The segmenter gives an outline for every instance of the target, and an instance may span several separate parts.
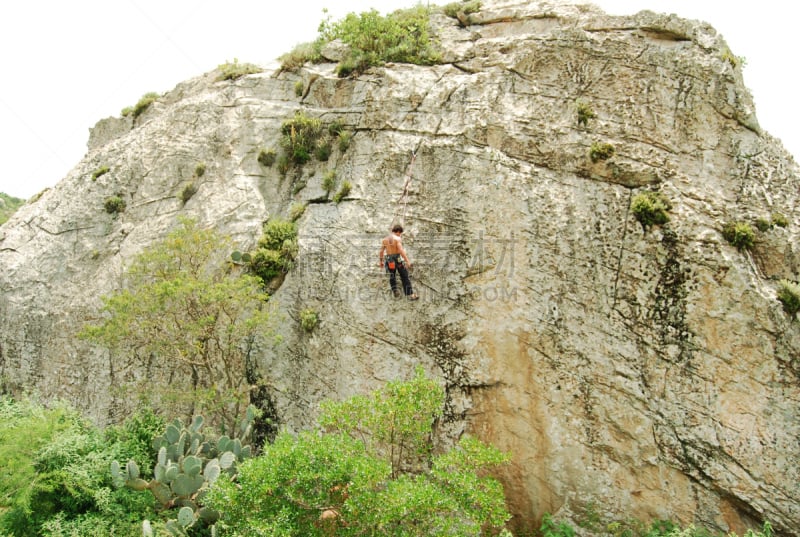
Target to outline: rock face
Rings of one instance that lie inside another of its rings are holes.
[[[308,66],[295,73],[269,71],[232,81],[216,81],[214,72],[180,84],[135,119],[104,119],[92,132],[88,154],[61,183],[18,211],[0,232],[0,379],[6,392],[27,390],[70,400],[102,422],[119,418],[124,406],[110,387],[119,380],[115,357],[74,338],[82,324],[96,314],[100,296],[119,288],[124,268],[137,253],[173,228],[179,215],[188,214],[233,236],[243,251],[254,247],[266,218],[285,215],[293,203],[309,203],[299,222],[300,250],[296,265],[273,296],[281,311],[281,343],[260,352],[259,361],[280,424],[295,431],[314,422],[320,400],[363,393],[393,378],[408,378],[419,363],[448,388],[446,419],[440,426],[443,443],[468,432],[513,453],[513,462],[501,472],[517,528],[532,528],[545,511],[579,519],[592,509],[603,518],[669,518],[737,532],[769,519],[780,535],[800,536],[800,328],[775,299],[778,279],[800,279],[799,168],[776,140],[760,130],[739,69],[721,37],[708,25],[646,11],[631,17],[610,17],[592,7],[494,1],[460,22],[438,14],[432,17],[445,60],[435,67],[391,64],[352,79],[337,79],[333,63]],[[281,124],[299,111],[355,133],[346,151],[335,147],[329,159],[281,172],[257,162],[261,149],[278,149]],[[393,299],[377,260],[379,242],[392,222],[404,221],[418,303]],[[790,224],[757,232],[754,249],[739,251],[720,234],[724,223],[770,217],[781,212]],[[644,229],[630,210],[633,195],[656,189],[672,204],[669,223]],[[329,201],[321,184],[330,168],[353,189],[339,204]],[[315,308],[321,321],[310,335],[299,327],[298,311]],[[103,210],[104,199],[115,194],[126,202],[126,211],[114,216]],[[612,144],[612,158],[592,159],[592,144]],[[188,180],[199,190],[185,205],[178,196]],[[194,177],[199,162],[206,163],[205,175]],[[104,165],[110,172],[91,178]]]

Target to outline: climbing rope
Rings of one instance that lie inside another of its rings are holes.
[[[403,209],[402,216],[400,222],[401,225],[405,225],[409,192],[409,188],[413,178],[413,168],[416,157],[417,149],[414,149],[411,154],[411,160],[408,167],[402,193],[399,199],[397,200],[395,214],[393,220],[393,226],[396,221],[396,219],[400,204],[402,203]]]

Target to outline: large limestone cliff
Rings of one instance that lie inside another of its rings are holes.
[[[533,526],[544,511],[579,517],[591,508],[605,517],[671,518],[739,532],[767,518],[781,535],[800,536],[800,327],[775,300],[778,279],[800,279],[800,181],[795,163],[776,140],[761,131],[739,69],[721,37],[708,25],[646,11],[630,17],[611,17],[590,6],[494,1],[461,22],[438,15],[432,17],[445,62],[432,67],[391,64],[350,79],[337,79],[333,63],[309,65],[295,73],[271,70],[232,81],[217,81],[215,72],[180,84],[135,119],[106,119],[93,128],[87,155],[62,182],[19,210],[0,230],[0,377],[5,392],[28,390],[71,400],[102,422],[117,419],[126,405],[113,396],[119,358],[74,338],[84,321],[96,314],[100,296],[119,288],[124,269],[138,252],[167,233],[183,213],[233,236],[242,250],[253,248],[266,218],[286,215],[292,203],[309,203],[299,222],[300,255],[272,300],[280,307],[282,341],[258,354],[276,419],[293,431],[313,423],[320,400],[366,392],[389,379],[407,378],[419,363],[448,389],[446,419],[440,428],[443,443],[468,432],[511,452],[514,461],[500,472],[518,528]],[[285,174],[257,162],[260,149],[278,148],[280,125],[299,111],[354,132],[349,148]],[[418,302],[393,299],[377,262],[379,241],[392,222],[404,220]],[[759,232],[753,251],[737,250],[721,237],[723,223],[769,218],[775,211],[787,217],[789,225]],[[658,189],[672,204],[669,223],[644,230],[630,210],[632,196]],[[341,203],[329,202],[321,185],[325,171],[333,168],[354,187]],[[207,164],[196,193],[185,205],[178,196],[200,161]],[[309,335],[296,320],[304,307],[317,310],[321,323]],[[105,198],[119,194],[128,206],[117,216],[102,210]],[[615,154],[607,160],[589,158],[592,144],[612,144]],[[587,104],[595,116],[579,123],[575,103]],[[111,171],[91,179],[103,165]]]

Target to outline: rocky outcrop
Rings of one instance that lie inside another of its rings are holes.
[[[166,234],[184,213],[233,236],[243,251],[255,246],[264,219],[287,214],[293,203],[309,204],[299,222],[300,251],[296,263],[272,298],[280,306],[280,344],[260,350],[259,363],[277,419],[290,430],[313,423],[320,401],[364,392],[390,379],[408,377],[419,363],[446,386],[448,397],[442,442],[468,432],[511,452],[514,461],[501,472],[517,527],[532,527],[545,511],[579,518],[592,508],[604,518],[669,518],[739,532],[768,518],[781,535],[799,536],[800,330],[775,298],[778,279],[800,279],[798,166],[758,124],[751,98],[724,40],[708,25],[649,12],[613,18],[592,7],[494,1],[461,22],[438,15],[433,18],[445,62],[437,66],[388,65],[352,79],[336,78],[333,63],[307,66],[296,73],[269,71],[232,81],[216,81],[214,72],[180,84],[135,120],[105,119],[92,133],[88,154],[63,181],[15,214],[0,230],[0,377],[6,392],[34,389],[46,397],[65,397],[103,421],[117,418],[124,406],[110,387],[120,381],[116,357],[75,339],[76,330],[97,312],[100,296],[120,287],[124,268],[141,249]],[[328,124],[338,121],[354,134],[348,148],[284,174],[257,161],[261,149],[277,149],[281,124],[299,110]],[[393,221],[404,221],[419,303],[394,300],[377,262],[378,241]],[[758,232],[754,249],[739,251],[721,237],[723,223],[767,217],[782,213],[790,224]],[[669,223],[644,229],[630,210],[633,195],[656,189],[672,203]],[[330,168],[353,187],[340,203],[329,202],[321,183]],[[299,327],[298,312],[314,308],[321,321],[311,334]],[[123,213],[105,213],[103,200],[117,194],[127,203]],[[614,146],[610,159],[592,159],[593,143]],[[185,204],[178,195],[189,180],[199,189]],[[207,164],[202,178],[194,173],[199,162]]]

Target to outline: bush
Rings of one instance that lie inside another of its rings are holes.
[[[258,155],[257,159],[260,164],[266,167],[271,167],[275,163],[276,157],[275,151],[271,149],[270,150],[262,149],[261,150]]]
[[[613,145],[608,143],[598,143],[596,142],[591,145],[589,154],[592,162],[594,163],[600,160],[606,160],[612,157],[615,153],[615,149]]]
[[[301,97],[303,95],[304,89],[304,85],[302,81],[297,81],[294,86],[295,94],[297,97]]]
[[[102,166],[93,172],[92,177],[93,182],[95,180],[101,176],[109,172],[110,170],[108,166]]]
[[[181,192],[180,197],[181,200],[184,204],[188,202],[198,190],[198,189],[194,182],[188,182],[184,187]]]
[[[298,250],[296,225],[292,222],[279,219],[271,220],[265,224],[263,234],[259,241],[257,250],[251,254],[250,270],[257,275],[265,285],[278,276],[287,272],[291,269]]]
[[[780,280],[777,295],[778,300],[782,303],[784,311],[791,316],[794,317],[800,309],[800,285],[796,282],[788,281],[790,280]]]
[[[262,72],[264,70],[254,64],[248,63],[239,63],[236,57],[233,62],[227,62],[218,66],[220,74],[216,80],[235,80],[249,74],[254,74]]]
[[[332,147],[330,139],[326,136],[320,140],[315,149],[315,157],[320,161],[324,162],[328,160],[330,156],[332,151]]]
[[[339,133],[338,138],[338,147],[341,152],[346,152],[352,140],[352,132],[344,130]]]
[[[633,198],[631,204],[631,211],[640,223],[645,231],[653,225],[661,225],[667,222],[669,219],[667,212],[672,208],[667,199],[658,192],[650,191],[637,194]]]
[[[104,205],[105,211],[110,214],[117,214],[122,212],[126,209],[126,204],[124,200],[119,196],[111,196],[105,200]]]
[[[774,212],[771,217],[771,221],[773,225],[783,228],[787,227],[789,223],[788,219],[781,213],[777,212]]]
[[[738,221],[740,222],[730,222],[723,225],[722,234],[725,239],[739,250],[749,250],[754,246],[755,240],[755,234],[750,225],[746,222]]]
[[[322,188],[328,193],[334,190],[336,186],[336,171],[332,169],[331,170],[327,170],[323,176],[322,183]]]
[[[337,22],[326,20],[320,24],[319,36],[312,46],[312,50],[319,51],[329,42],[339,38],[351,48],[348,55],[337,67],[337,74],[341,77],[358,74],[371,67],[390,62],[412,63],[422,65],[431,65],[441,61],[441,55],[435,49],[428,30],[429,26],[430,9],[420,5],[413,8],[396,11],[384,17],[375,9],[359,14],[349,13],[345,18]]]
[[[201,162],[196,165],[194,173],[197,178],[201,177],[205,174],[206,170],[206,164],[205,162]]]
[[[291,167],[291,164],[289,158],[286,154],[281,154],[277,160],[277,169],[281,175],[285,175]]]
[[[297,111],[292,119],[283,122],[281,128],[281,146],[285,150],[289,160],[293,163],[298,165],[302,165],[310,159],[318,140],[322,133],[322,128],[321,121],[317,118],[306,116],[303,112]]]
[[[479,11],[481,7],[481,2],[478,0],[470,0],[468,1],[453,2],[443,6],[443,11],[445,15],[451,18],[457,18],[458,13],[460,12],[466,15],[470,15]]]
[[[344,130],[344,126],[340,120],[336,119],[328,125],[328,132],[330,136],[334,137],[338,137]]]
[[[762,232],[765,232],[771,229],[773,225],[771,221],[762,217],[756,219],[755,225],[758,230]]]
[[[286,71],[296,71],[302,67],[307,61],[317,62],[321,60],[321,56],[313,43],[303,43],[296,46],[293,50],[279,58],[281,62],[281,70]]]
[[[339,203],[350,194],[352,188],[352,184],[348,181],[344,181],[338,192],[334,195],[333,200],[337,204]]]
[[[305,309],[300,312],[299,316],[301,327],[307,332],[312,332],[318,323],[318,315],[316,311],[309,308],[310,309]]]
[[[159,94],[154,92],[148,92],[140,98],[140,100],[132,107],[127,107],[122,110],[122,115],[125,116],[131,115],[135,119],[141,115],[155,100],[159,98]]]
[[[307,207],[307,205],[303,203],[298,203],[292,205],[289,211],[289,217],[292,222],[297,221],[304,213]]]
[[[34,402],[0,398],[0,504],[9,509],[0,509],[0,533],[22,537],[45,535],[137,535],[140,520],[153,513],[151,502],[141,501],[128,491],[115,491],[111,484],[109,472],[110,463],[117,456],[129,457],[149,465],[151,435],[146,424],[151,420],[146,412],[138,412],[121,426],[112,427],[103,432],[93,426],[70,407],[62,405],[46,408]],[[13,472],[2,471],[13,467]]]
[[[508,457],[494,448],[466,436],[450,451],[433,456],[433,425],[442,415],[445,389],[425,377],[420,367],[411,382],[389,382],[383,389],[339,403],[323,403],[319,428],[295,436],[283,431],[259,456],[240,465],[238,483],[222,477],[210,493],[209,504],[223,513],[217,528],[235,535],[302,535],[307,536],[344,535],[471,536],[498,535],[509,517],[501,484],[486,474],[488,470],[507,461]]]
[[[593,110],[589,104],[585,102],[581,101],[576,101],[576,108],[578,125],[588,126],[588,120],[595,118],[596,116]]]

